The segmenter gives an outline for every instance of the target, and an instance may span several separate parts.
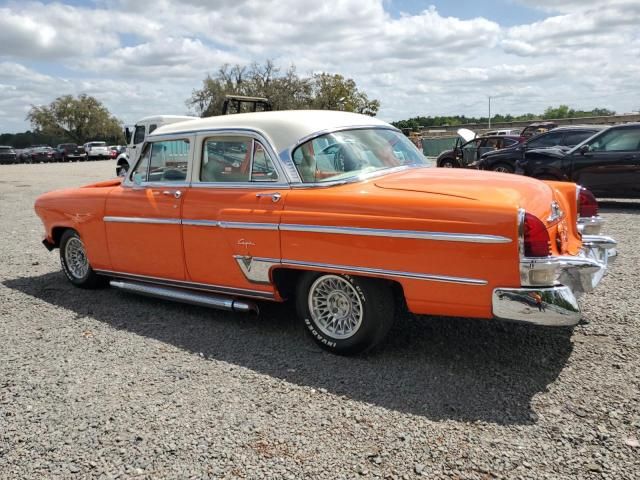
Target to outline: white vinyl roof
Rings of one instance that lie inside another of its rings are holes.
[[[198,131],[230,129],[248,129],[258,132],[270,140],[278,153],[283,151],[299,142],[303,138],[324,131],[330,131],[342,128],[371,126],[376,127],[393,127],[387,123],[370,116],[340,111],[318,110],[291,110],[285,111],[262,112],[226,115],[198,119],[175,123],[160,127],[150,135],[150,140],[157,136]]]

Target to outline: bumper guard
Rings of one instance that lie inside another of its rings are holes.
[[[617,256],[616,241],[609,237],[597,235],[583,235],[583,248],[577,256],[555,256],[536,258],[523,258],[520,264],[521,288],[494,288],[492,299],[494,317],[540,325],[573,326],[580,320],[580,313],[577,298],[580,294],[592,291],[602,279],[610,265],[614,262]]]

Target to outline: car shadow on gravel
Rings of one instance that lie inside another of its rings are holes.
[[[631,199],[602,199],[598,200],[598,204],[599,208],[602,213],[633,213],[640,212],[640,201]]]
[[[531,407],[532,398],[545,390],[558,377],[572,352],[571,329],[554,329],[478,320],[403,316],[396,323],[384,345],[365,355],[348,358],[325,353],[309,340],[290,305],[261,304],[262,314],[257,316],[212,310],[138,296],[113,289],[90,291],[75,288],[58,272],[4,281],[6,287],[74,312],[78,318],[89,317],[115,328],[158,340],[203,357],[202,361],[221,360],[299,385],[319,389],[354,400],[425,417],[435,421],[446,420],[478,421],[500,424],[533,424],[537,419]]]

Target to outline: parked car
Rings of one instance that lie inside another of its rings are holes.
[[[126,152],[126,147],[118,145],[113,145],[108,147],[109,153],[111,159],[115,159],[121,154]]]
[[[539,134],[547,132],[558,127],[558,123],[551,121],[543,121],[539,122],[534,122],[529,125],[523,129],[520,135],[525,139],[535,136]]]
[[[527,177],[469,170],[426,168],[426,158],[399,130],[376,118],[344,112],[320,111],[276,111],[204,118],[160,127],[145,139],[138,161],[124,178],[40,195],[34,207],[45,228],[44,246],[60,249],[61,267],[72,284],[89,289],[108,282],[113,288],[234,311],[258,311],[256,300],[294,300],[301,323],[320,346],[341,355],[364,351],[384,339],[392,324],[395,308],[399,303],[415,314],[504,319],[542,325],[575,325],[580,316],[576,295],[594,289],[616,254],[614,240],[601,235],[579,235],[579,227],[586,221],[594,233],[598,224],[593,197],[579,194],[575,184],[557,182],[549,184]],[[319,164],[316,156],[333,144],[341,146]],[[580,211],[590,215],[579,219],[576,203]]]
[[[17,163],[17,157],[16,153],[13,148],[14,147],[8,146],[0,146],[0,164],[12,164]]]
[[[71,161],[80,161],[85,159],[85,153],[83,148],[74,143],[66,143],[57,145],[56,150],[56,160],[66,162]]]
[[[527,175],[536,178],[569,181],[585,186],[597,196],[606,197],[640,198],[640,122],[613,126],[601,131],[570,150],[557,149],[535,150],[530,152],[516,163],[516,173]]]
[[[29,149],[28,154],[25,161],[27,163],[48,163],[56,161],[56,150],[49,146],[38,146]]]
[[[506,136],[520,136],[520,130],[516,129],[500,129],[496,130],[493,130],[483,133],[482,136],[494,136],[498,135],[499,136],[505,135]]]
[[[531,150],[558,147],[568,150],[606,127],[603,126],[589,125],[587,126],[573,126],[559,127],[545,133],[540,134],[510,148],[502,150],[498,152],[489,152],[482,154],[479,160],[471,165],[471,167],[483,170],[490,170],[498,172],[510,173],[514,173],[516,169],[516,161],[526,157]]]
[[[110,154],[105,141],[94,141],[85,143],[83,147],[85,152],[85,156],[87,161],[92,160],[99,160],[106,159],[110,158]]]
[[[482,136],[465,141],[469,136],[464,137],[459,135],[453,149],[442,152],[436,159],[436,165],[439,167],[451,168],[466,167],[479,159],[482,154],[517,145],[521,141],[519,136],[496,135],[488,136]]]

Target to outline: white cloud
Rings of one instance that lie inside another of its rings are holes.
[[[485,114],[488,94],[496,98],[494,110],[500,113],[540,112],[547,106],[563,102],[578,108],[607,107],[625,111],[640,105],[640,97],[633,91],[639,71],[640,37],[636,27],[640,22],[640,3],[635,0],[612,0],[606,4],[581,0],[544,0],[520,2],[547,12],[545,20],[507,28],[481,17],[468,20],[443,16],[434,8],[394,17],[385,10],[385,0],[347,0],[311,3],[294,0],[136,0],[99,0],[87,7],[58,3],[21,2],[16,0],[0,6],[0,66],[0,108],[5,114],[0,122],[0,131],[25,129],[24,115],[31,104],[48,103],[61,94],[86,92],[95,96],[123,121],[132,122],[144,115],[158,113],[186,113],[185,101],[209,72],[214,72],[223,64],[261,62],[269,58],[284,69],[293,63],[301,75],[324,71],[351,76],[368,95],[382,101],[381,117],[390,121],[415,115],[460,114],[474,115]]]

